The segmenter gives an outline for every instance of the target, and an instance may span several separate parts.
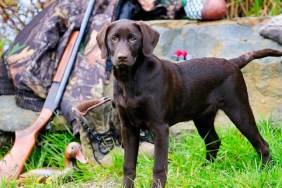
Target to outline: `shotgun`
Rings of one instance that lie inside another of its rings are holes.
[[[35,146],[36,138],[39,133],[42,129],[49,121],[52,117],[54,112],[59,106],[62,97],[70,74],[74,64],[79,47],[85,31],[86,27],[94,6],[95,0],[90,0],[87,7],[85,14],[82,21],[81,26],[79,31],[74,31],[71,35],[66,48],[61,58],[55,75],[50,89],[47,96],[42,109],[38,117],[34,123],[29,127],[25,129],[21,130],[17,130],[15,133],[15,141],[13,146],[0,162],[0,178],[11,178],[16,179],[21,173],[23,169],[24,165],[32,151]]]

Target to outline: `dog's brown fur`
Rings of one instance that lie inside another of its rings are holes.
[[[248,98],[247,89],[240,69],[253,59],[262,58],[268,56],[282,56],[282,52],[269,49],[251,52],[234,59],[229,60],[217,58],[203,58],[195,59],[181,63],[173,63],[158,59],[152,53],[158,41],[159,33],[152,28],[142,22],[137,22],[126,20],[119,20],[103,27],[97,36],[97,40],[103,58],[110,55],[114,69],[114,101],[118,109],[120,119],[125,156],[124,157],[124,187],[133,187],[133,181],[136,175],[136,165],[138,149],[140,128],[150,129],[155,137],[155,161],[153,169],[153,178],[152,187],[164,186],[167,178],[168,154],[168,143],[169,127],[178,122],[193,120],[200,135],[205,141],[207,154],[206,159],[212,162],[215,158],[221,143],[214,127],[214,121],[216,114],[219,109],[223,110],[235,125],[250,142],[261,157],[265,165],[270,159],[269,146],[258,131]]]

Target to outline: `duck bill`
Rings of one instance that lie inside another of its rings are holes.
[[[82,153],[82,149],[80,148],[77,153],[75,158],[82,163],[87,164],[88,162],[88,161],[84,156]]]

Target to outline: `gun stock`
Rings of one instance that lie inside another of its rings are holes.
[[[47,124],[49,120],[52,116],[53,112],[48,109],[42,109],[42,110],[38,118],[30,127],[36,127],[34,132],[29,132],[29,134],[26,134],[27,131],[25,130],[16,131],[16,135],[15,142],[11,150],[5,155],[4,159],[1,160],[0,165],[0,177],[12,178],[16,178],[19,176],[23,169],[24,165],[32,151],[35,145],[36,138],[37,134],[42,127]]]

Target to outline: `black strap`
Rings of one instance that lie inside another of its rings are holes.
[[[139,138],[141,142],[142,141],[149,142],[149,143],[154,144],[154,136],[152,132],[148,130],[144,129],[141,129]]]

